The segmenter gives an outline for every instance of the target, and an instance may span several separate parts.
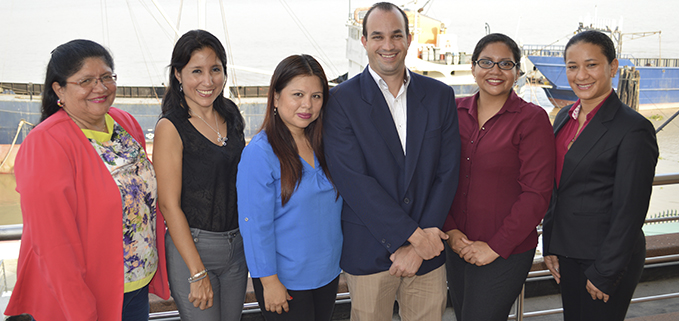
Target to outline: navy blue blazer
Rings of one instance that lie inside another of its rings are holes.
[[[554,191],[549,209],[543,221],[543,255],[559,255],[576,259],[593,260],[593,264],[585,271],[585,275],[598,289],[608,294],[614,293],[620,276],[630,261],[633,253],[644,249],[645,240],[642,228],[649,205],[658,153],[654,127],[647,119],[621,102],[613,91],[576,140],[566,154],[559,185]],[[569,119],[569,106],[563,108],[555,118],[554,129],[555,135]]]
[[[406,156],[404,154],[392,115],[382,93],[367,68],[362,73],[332,89],[324,116],[324,145],[327,164],[336,187],[343,198],[342,225],[344,237],[340,267],[350,274],[363,275],[386,271],[391,267],[390,255],[400,247],[407,244],[407,240],[417,228],[437,227],[442,228],[457,188],[460,157],[460,142],[455,97],[452,88],[436,80],[412,73],[407,93],[407,123]],[[416,274],[421,275],[441,266],[446,260],[443,252],[439,256],[424,262]]]

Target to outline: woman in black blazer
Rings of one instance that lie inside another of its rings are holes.
[[[645,257],[645,238],[642,228],[648,208],[658,155],[654,128],[648,120],[621,102],[612,88],[612,80],[617,72],[618,64],[613,43],[609,37],[597,31],[587,31],[575,35],[568,43],[564,52],[568,82],[579,99],[574,105],[563,108],[554,121],[557,149],[556,183],[550,206],[544,220],[543,249],[546,264],[557,282],[561,285],[564,320],[623,320],[642,271]]]

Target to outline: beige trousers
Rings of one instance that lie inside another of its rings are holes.
[[[442,266],[424,275],[411,277],[399,277],[391,276],[388,271],[381,272],[369,275],[352,275],[345,272],[346,279],[351,299],[351,321],[392,321],[394,300],[399,302],[399,314],[402,321],[441,321],[446,305],[447,294],[445,265]]]

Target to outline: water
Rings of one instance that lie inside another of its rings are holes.
[[[22,224],[21,211],[19,203],[20,198],[18,193],[15,191],[16,185],[16,181],[13,174],[0,174],[0,225],[18,224]]]
[[[127,1],[33,0],[1,0],[0,5],[0,28],[2,35],[0,42],[0,82],[42,82],[50,51],[60,44],[76,38],[86,38],[105,44],[114,55],[120,85],[162,85],[167,80],[167,67],[175,37],[171,28],[150,0]],[[596,14],[599,18],[623,19],[624,32],[662,31],[661,44],[658,35],[631,41],[624,38],[624,51],[638,57],[679,57],[679,20],[675,17],[679,4],[676,0],[603,0],[595,2],[587,0],[572,0],[562,4],[540,0],[522,0],[508,2],[504,0],[466,1],[440,1],[429,1],[423,12],[446,23],[450,33],[458,34],[459,50],[471,53],[475,44],[485,33],[485,23],[489,25],[491,31],[505,33],[523,44],[563,44],[577,27],[578,22]],[[347,33],[345,25],[351,8],[371,5],[375,0],[334,1],[318,0],[260,0],[254,1],[222,0],[229,37],[225,36],[219,0],[205,0],[207,4],[206,28],[231,46],[229,64],[259,70],[263,74],[230,70],[230,81],[240,85],[260,85],[269,83],[269,75],[280,60],[291,54],[308,53],[320,59],[330,79],[346,72],[345,48]],[[198,27],[197,0],[184,0],[179,34]],[[180,0],[158,1],[174,26],[179,15]],[[420,6],[428,1],[418,1]]]
[[[679,120],[675,119],[656,135],[660,152],[658,163],[656,169],[656,174],[660,174],[679,173]],[[679,209],[679,200],[676,195],[679,195],[679,185],[673,185],[655,186],[652,193],[650,207],[648,212],[649,216],[661,213],[673,213],[677,216]],[[678,109],[661,109],[652,111],[642,111],[642,113],[651,119],[656,128],[675,113]],[[676,233],[679,232],[679,222],[670,223],[651,226],[646,226],[644,229],[647,235],[654,234]]]

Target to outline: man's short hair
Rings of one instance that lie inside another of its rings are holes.
[[[368,17],[369,17],[371,12],[375,9],[378,9],[384,11],[390,11],[396,8],[400,12],[404,20],[405,24],[405,31],[406,37],[409,33],[409,22],[406,13],[400,8],[392,3],[388,2],[380,2],[373,5],[364,16],[362,24],[362,35],[367,39],[367,29],[366,29]]]

